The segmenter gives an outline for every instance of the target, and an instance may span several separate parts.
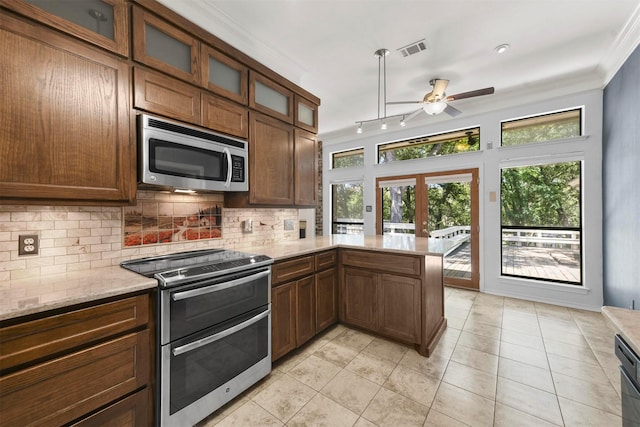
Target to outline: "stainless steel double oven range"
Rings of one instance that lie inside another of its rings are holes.
[[[157,306],[157,375],[156,424],[163,426],[192,426],[238,395],[271,371],[271,309],[270,292],[272,259],[263,255],[255,255],[234,251],[213,249],[187,252],[122,262],[120,266],[148,277],[155,277],[159,283]]]

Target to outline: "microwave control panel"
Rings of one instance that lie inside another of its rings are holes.
[[[232,171],[231,182],[245,182],[245,160],[243,157],[232,155]]]

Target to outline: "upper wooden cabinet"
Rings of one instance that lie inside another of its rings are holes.
[[[295,204],[298,206],[314,206],[317,204],[318,180],[318,152],[317,139],[315,134],[299,129],[295,129],[294,133],[295,139],[295,167],[294,171],[295,195]]]
[[[199,60],[200,56],[200,43],[196,38],[150,13],[134,5],[133,10],[133,59],[148,65],[173,76],[197,85],[201,84]]]
[[[202,69],[203,85],[211,91],[217,94],[225,97],[244,105],[248,104],[248,68],[242,64],[208,46],[203,44],[202,47]]]
[[[293,109],[293,100],[294,96],[293,92],[277,83],[253,71],[249,71],[249,106],[254,109],[289,123],[293,123],[294,116]]]
[[[0,0],[1,5],[46,25],[67,33],[88,42],[126,57],[129,53],[128,36],[129,23],[126,0],[93,0],[71,1],[31,0]]]
[[[248,108],[234,103],[213,95],[204,94],[202,101],[202,125],[217,131],[233,135],[244,139],[248,139],[249,127],[248,118],[249,120]]]
[[[317,134],[318,128],[318,105],[315,104],[296,94],[294,99],[295,99],[294,113],[295,113],[294,119],[294,124],[298,127]]]
[[[66,203],[72,201],[123,204],[130,202],[135,194],[135,146],[130,137],[130,85],[129,68],[126,61],[41,26],[27,22],[3,13],[0,23],[0,57],[4,57],[0,82],[0,202],[27,200],[32,202],[50,204],[55,200]]]

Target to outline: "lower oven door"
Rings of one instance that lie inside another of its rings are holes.
[[[622,411],[623,427],[640,427],[640,390],[638,386],[630,377],[623,366],[620,367],[621,379]]]
[[[160,392],[160,425],[165,426],[192,426],[216,410],[268,374],[271,370],[271,310],[269,304],[225,323],[161,347]]]

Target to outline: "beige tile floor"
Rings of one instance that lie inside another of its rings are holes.
[[[339,325],[320,335],[300,349],[274,364],[272,373],[258,384],[202,422],[200,427],[221,426],[357,426],[448,426],[621,426],[618,363],[613,351],[613,332],[601,314],[448,288],[445,292],[445,311],[449,326],[433,354],[430,358],[421,357],[414,349]]]

